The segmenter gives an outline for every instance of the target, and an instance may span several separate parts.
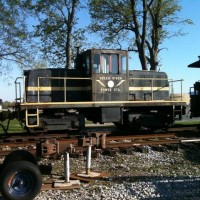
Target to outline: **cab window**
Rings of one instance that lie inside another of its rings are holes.
[[[93,72],[96,73],[100,73],[100,54],[94,54],[93,67]]]
[[[86,66],[87,74],[91,73],[90,72],[90,59],[88,55],[86,58]]]
[[[122,55],[121,58],[121,69],[123,74],[125,74],[127,69],[126,70],[127,63],[126,56]]]
[[[113,74],[126,73],[127,62],[126,57],[125,55],[113,54],[109,54],[103,53],[105,54],[94,54],[93,61],[93,73]]]
[[[111,61],[112,62],[111,69],[111,73],[114,74],[118,74],[119,72],[118,57],[118,55],[116,54],[112,54],[111,57],[112,58]]]
[[[106,74],[109,73],[109,55],[107,54],[102,54],[101,62],[102,72],[102,73]]]

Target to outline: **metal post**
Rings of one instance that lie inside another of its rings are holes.
[[[67,90],[66,92],[66,79],[64,79],[64,102],[68,101],[67,100],[66,95]]]
[[[65,174],[65,182],[69,183],[70,181],[70,175],[69,160],[69,153],[67,152],[65,152],[64,158],[64,162],[65,170],[64,168]]]
[[[154,82],[153,84],[153,79],[151,79],[151,100],[153,101],[154,100],[153,93],[153,88]]]
[[[87,149],[86,160],[86,174],[88,175],[90,173],[91,165],[91,145],[89,145]]]
[[[174,88],[173,81],[174,83],[173,79],[171,83],[172,83],[172,101],[174,101]]]
[[[181,79],[181,102],[183,100],[183,96],[182,87],[182,83],[183,79]]]
[[[38,96],[38,104],[40,101],[40,88],[39,90],[40,86],[40,77],[38,77],[38,84],[37,88]]]

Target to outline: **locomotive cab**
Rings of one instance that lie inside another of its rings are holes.
[[[86,118],[95,122],[105,123],[106,122],[120,122],[122,119],[122,108],[118,106],[113,106],[113,102],[118,102],[128,101],[129,76],[128,69],[128,55],[127,51],[121,50],[97,49],[91,49],[77,55],[77,69],[85,70],[87,77],[91,77],[91,97],[90,102],[96,102],[109,103],[109,106],[100,106],[97,108],[88,108],[85,114]]]
[[[128,100],[128,60],[127,51],[119,50],[108,50],[90,49],[78,55],[77,60],[77,68],[85,69],[86,73],[86,77],[91,75],[92,83],[91,81],[92,87],[92,92],[91,101],[124,101]]]

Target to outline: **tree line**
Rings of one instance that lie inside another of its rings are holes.
[[[108,47],[125,49],[137,53],[141,65],[141,69],[146,70],[157,70],[158,66],[161,64],[159,54],[162,49],[163,41],[173,36],[177,36],[185,34],[181,30],[184,25],[193,23],[188,19],[181,19],[178,14],[182,11],[179,0],[85,0],[10,0],[0,0],[0,72],[2,76],[14,62],[15,66],[23,68],[46,68],[46,66],[71,68],[74,60],[75,50],[78,46],[82,48],[95,47],[96,43],[89,39],[90,34],[96,34],[99,39],[98,48],[104,48]],[[90,18],[88,24],[80,26],[80,13],[87,13]]]

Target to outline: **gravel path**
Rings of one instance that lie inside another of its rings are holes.
[[[124,181],[120,184],[118,183],[114,183],[109,186],[101,185],[103,186],[90,186],[82,188],[78,190],[68,191],[60,192],[62,191],[54,191],[42,192],[36,199],[46,200],[67,199],[72,200],[70,199],[84,200],[82,199],[89,200],[136,200],[149,199],[147,200],[154,199],[170,199],[168,200],[175,199],[200,199],[200,178],[187,178],[183,177],[172,179],[165,177],[164,179],[154,178],[153,182],[150,176],[149,180],[143,181],[138,181],[134,182]]]

